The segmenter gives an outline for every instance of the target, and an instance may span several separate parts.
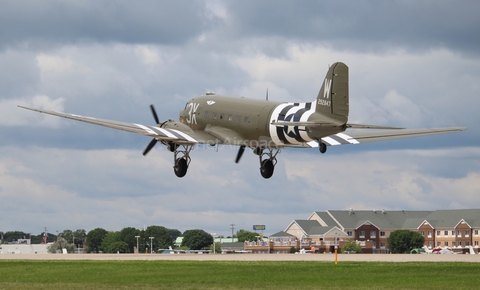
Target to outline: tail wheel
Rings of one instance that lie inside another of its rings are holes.
[[[174,169],[174,171],[177,177],[181,177],[180,178],[185,176],[187,172],[188,166],[186,158],[182,158],[184,157],[176,159]]]
[[[319,150],[322,154],[326,152],[327,150],[327,145],[325,143],[321,142],[319,144]]]
[[[274,166],[272,160],[268,159],[264,160],[261,163],[260,171],[263,178],[264,177],[266,179],[270,178],[273,174],[274,170]]]

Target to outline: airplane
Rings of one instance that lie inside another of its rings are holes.
[[[153,105],[149,106],[157,126],[107,120],[48,110],[19,106],[21,108],[65,118],[153,137],[143,152],[144,157],[159,142],[172,152],[174,157],[174,172],[177,177],[184,177],[191,162],[190,152],[196,144],[207,144],[213,146],[224,144],[240,146],[235,161],[239,162],[246,148],[250,148],[259,158],[261,176],[267,180],[273,175],[278,153],[285,147],[304,148],[318,147],[321,153],[325,153],[328,146],[332,146],[363,143],[463,131],[467,127],[458,127],[415,129],[409,129],[385,126],[356,124],[348,123],[349,105],[349,67],[340,61],[330,66],[316,99],[311,102],[301,103],[277,102],[268,100],[268,92],[266,100],[220,95],[210,92],[189,100],[179,115],[179,121],[169,120],[160,122]],[[362,130],[346,131],[350,129],[380,129],[378,130]]]

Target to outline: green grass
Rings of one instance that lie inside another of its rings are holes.
[[[446,289],[450,288],[461,289],[474,289],[478,287],[479,263],[449,263],[405,262],[399,263],[387,262],[342,262],[336,265],[330,262],[307,262],[303,261],[285,262],[276,262],[258,261],[253,262],[233,261],[45,261],[1,260],[0,265],[0,289],[204,289],[341,289]]]

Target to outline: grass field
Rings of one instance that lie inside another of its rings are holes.
[[[0,262],[0,289],[255,289],[380,289],[476,289],[479,285],[478,278],[480,271],[478,263],[444,263],[410,262],[395,263],[387,262],[343,262],[336,265],[329,262],[308,262],[304,261],[284,262],[273,262],[257,261],[253,262],[235,261],[47,261],[4,260]]]

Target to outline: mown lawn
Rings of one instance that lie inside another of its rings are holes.
[[[329,262],[307,262],[303,261],[281,262],[259,261],[252,262],[236,261],[34,261],[0,260],[0,289],[204,289],[347,289],[476,289],[478,285],[478,276],[480,272],[480,263],[450,263],[404,262],[400,263],[386,262],[342,262],[337,265]]]

